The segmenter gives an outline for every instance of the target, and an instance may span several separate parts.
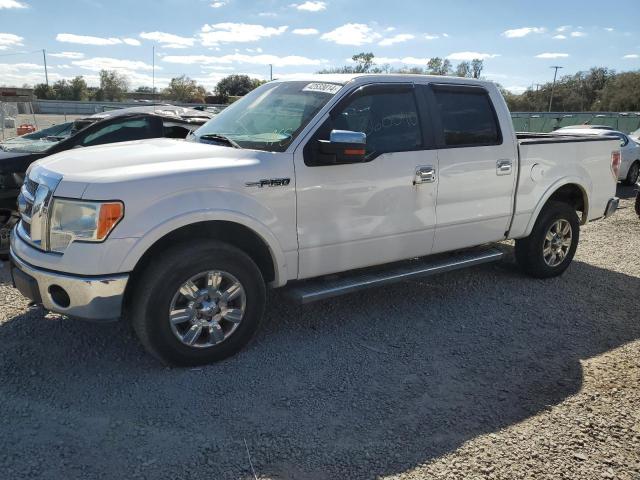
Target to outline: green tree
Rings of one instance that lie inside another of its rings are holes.
[[[115,71],[101,70],[99,74],[100,80],[100,87],[95,93],[95,99],[97,100],[120,101],[124,99],[129,87],[129,83],[127,77]]]
[[[353,73],[366,73],[370,72],[372,65],[373,67],[374,54],[370,52],[366,53],[362,52],[352,56],[352,59],[355,64],[353,68]]]
[[[184,75],[178,77],[172,78],[167,88],[162,91],[162,97],[184,103],[203,103],[207,92],[203,86],[198,85],[196,81]]]
[[[133,91],[137,93],[153,94],[157,93],[157,88],[155,88],[147,86],[139,86]]]
[[[599,104],[600,110],[613,111],[640,111],[640,71],[636,72],[627,72],[619,74],[607,81],[601,93],[601,103]]]
[[[483,70],[484,66],[484,63],[482,59],[473,59],[471,62],[471,76],[476,79],[479,79]]]
[[[472,75],[472,69],[471,65],[468,61],[464,61],[457,65],[456,70],[456,75],[460,77],[471,77]]]
[[[51,100],[56,98],[56,93],[50,85],[49,87],[46,83],[43,83],[35,85],[34,90],[34,94],[36,98],[45,100],[47,99]]]
[[[216,86],[216,92],[223,97],[236,96],[241,96],[245,95],[265,82],[258,79],[253,79],[246,75],[241,75],[233,74],[235,75],[230,75],[220,80]]]
[[[447,59],[443,59],[439,57],[434,57],[429,60],[427,66],[427,73],[434,75],[450,75],[452,72],[451,62]]]

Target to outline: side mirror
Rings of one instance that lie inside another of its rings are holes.
[[[319,152],[317,160],[321,164],[343,164],[364,162],[366,153],[366,134],[361,132],[348,131],[344,130],[332,130],[330,134],[330,140],[318,140],[318,146]]]

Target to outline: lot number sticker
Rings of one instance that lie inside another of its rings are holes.
[[[328,83],[321,83],[317,82],[315,83],[311,83],[305,86],[301,91],[308,92],[320,92],[329,94],[333,95],[339,91],[343,87],[340,85]]]

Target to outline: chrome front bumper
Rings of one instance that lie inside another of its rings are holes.
[[[47,310],[77,318],[99,321],[115,320],[121,317],[123,300],[129,274],[118,274],[102,276],[76,276],[64,273],[45,270],[29,265],[17,257],[12,249],[10,253],[11,265],[11,274],[14,284],[22,294],[36,303],[41,304]]]
[[[618,209],[619,203],[619,198],[617,197],[612,197],[608,202],[605,210],[604,217],[605,218],[607,218],[613,214]]]

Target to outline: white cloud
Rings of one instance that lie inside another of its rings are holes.
[[[77,35],[65,33],[61,33],[56,35],[56,40],[60,42],[89,45],[101,46],[121,44],[123,42],[118,38],[112,37],[108,38],[92,36]]]
[[[29,8],[27,4],[23,2],[15,0],[0,0],[0,9],[22,9]]]
[[[239,63],[247,64],[266,65],[271,64],[278,67],[295,66],[318,66],[326,63],[326,60],[315,59],[299,56],[289,56],[279,57],[274,55],[266,54],[250,55],[237,53],[220,56],[195,55],[175,56],[166,56],[162,58],[163,62],[188,65],[193,64],[207,65]]]
[[[133,38],[124,38],[122,39],[123,43],[124,43],[131,46],[140,46],[141,44],[142,43],[138,40]]]
[[[225,1],[216,1],[214,2],[209,5],[213,8],[220,8],[226,5],[227,2]]]
[[[463,52],[459,52],[453,53],[447,56],[447,59],[451,60],[462,61],[468,61],[476,59],[484,60],[490,58],[494,58],[500,56],[499,54],[494,54],[484,53],[469,51],[465,51]]]
[[[358,46],[371,43],[380,39],[381,35],[376,32],[370,27],[368,25],[355,23],[348,23],[322,35],[320,39],[333,42],[340,45],[351,45]]]
[[[516,86],[509,86],[505,87],[506,90],[510,92],[515,94],[519,94],[523,93],[528,89],[526,88],[528,87],[515,85]]]
[[[315,35],[320,34],[318,30],[314,28],[296,28],[298,29],[293,29],[292,32],[293,34],[306,36],[309,35]]]
[[[546,59],[550,59],[565,58],[569,57],[569,54],[565,53],[542,53],[537,55],[536,54],[535,58]]]
[[[557,32],[564,32],[570,29],[572,27],[569,25],[564,25],[557,28],[556,29]]]
[[[152,32],[142,32],[139,36],[144,39],[154,41],[160,43],[163,48],[171,48],[175,49],[192,47],[195,43],[195,39],[190,37],[184,37],[169,33],[163,32],[156,31]]]
[[[552,37],[553,39],[562,40],[567,39],[567,37],[566,36],[562,34],[557,34],[559,35],[556,35]]]
[[[207,47],[220,45],[221,43],[250,42],[256,41],[274,36],[278,36],[285,32],[288,28],[287,26],[273,27],[267,27],[262,25],[226,22],[225,23],[209,24],[205,24],[201,29],[200,38],[203,46]]]
[[[574,31],[570,33],[570,36],[575,38],[579,37],[583,37],[587,35],[586,33],[578,31]]]
[[[80,68],[92,71],[98,72],[103,69],[108,70],[112,69],[119,70],[135,71],[138,70],[149,71],[153,70],[153,66],[141,61],[127,60],[118,59],[106,57],[96,57],[88,59],[73,61],[72,64]],[[162,68],[156,65],[155,69],[160,69]]]
[[[273,12],[262,12],[258,14],[258,16],[263,17],[277,17],[277,14]]]
[[[524,37],[530,34],[538,34],[543,33],[547,30],[542,27],[524,27],[516,29],[512,29],[504,31],[502,35],[508,38],[519,38]]]
[[[605,27],[605,30],[608,32],[613,32],[614,30],[614,28],[610,27]]]
[[[303,11],[316,12],[320,11],[325,10],[327,5],[326,2],[320,1],[306,1],[301,4],[292,4],[293,7],[299,10]]]
[[[392,37],[386,38],[379,42],[378,45],[383,46],[390,46],[397,43],[401,43],[415,38],[415,36],[411,34],[398,34]]]
[[[75,52],[63,51],[64,52],[52,53],[48,54],[49,56],[57,58],[62,58],[76,60],[84,58],[84,54],[79,52]]]
[[[636,59],[640,58],[640,55],[636,54],[628,54],[623,56],[624,59]]]
[[[11,47],[21,46],[23,45],[22,41],[25,39],[22,37],[17,35],[6,33],[0,33],[0,50],[5,50]]]
[[[433,40],[438,39],[441,37],[437,34],[425,34],[424,38],[427,40]]]

